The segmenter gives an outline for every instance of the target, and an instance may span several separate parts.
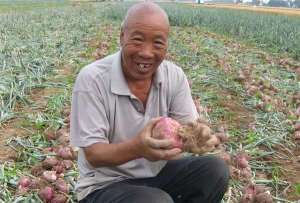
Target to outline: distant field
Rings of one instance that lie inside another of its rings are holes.
[[[62,1],[57,0],[49,1],[35,0],[23,1],[17,0],[12,1],[4,0],[5,1],[0,1],[0,13],[12,12],[16,11],[17,12],[33,10],[38,9],[45,8],[49,9],[50,8],[57,8],[68,5],[69,3],[69,1],[61,0]]]
[[[202,5],[197,5],[200,6],[212,8],[224,8],[242,10],[251,11],[267,13],[278,14],[289,15],[296,16],[300,16],[300,9],[285,8],[277,7],[278,8],[272,7],[265,7],[251,6],[245,5],[227,4],[206,4]]]
[[[161,4],[168,14],[172,25],[177,26],[196,26],[209,31],[214,32],[253,43],[262,48],[272,49],[272,51],[291,54],[296,59],[300,59],[300,21],[298,16],[281,15],[261,13],[256,13],[245,10],[230,9],[202,6],[198,6],[194,4],[183,4],[173,4],[166,3]],[[112,8],[114,12],[109,13],[108,16],[114,19],[121,19],[124,15],[129,4],[117,5]]]

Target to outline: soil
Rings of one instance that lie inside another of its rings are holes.
[[[21,137],[25,136],[29,134],[31,129],[22,128],[22,124],[26,118],[18,116],[6,122],[0,126],[0,162],[11,160],[14,160],[17,156],[17,152],[11,147],[10,147],[8,143],[10,138],[17,137]],[[34,105],[30,104],[27,105],[17,104],[14,112],[18,112],[22,115],[30,114],[40,112],[42,112],[47,106],[48,97],[57,94],[62,90],[60,88],[50,87],[46,88],[40,88],[32,89],[31,93],[28,97],[30,101],[32,101]],[[49,77],[49,81],[54,82],[58,81],[60,77],[71,75],[73,70],[71,66],[66,65],[61,68],[57,70],[55,75]]]

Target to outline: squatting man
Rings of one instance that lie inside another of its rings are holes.
[[[121,27],[120,38],[121,49],[114,54],[93,62],[82,69],[77,77],[73,91],[71,115],[71,144],[79,148],[78,155],[78,167],[80,174],[76,187],[76,192],[80,203],[173,203],[216,203],[221,201],[228,185],[229,174],[227,165],[221,160],[213,156],[181,156],[182,149],[172,147],[172,142],[168,139],[159,139],[151,137],[152,129],[161,117],[170,117],[181,123],[185,123],[196,120],[199,116],[191,96],[191,92],[186,76],[180,67],[165,59],[167,51],[170,28],[167,13],[156,4],[148,2],[142,2],[134,5],[129,9]],[[205,145],[212,148],[217,144],[218,140],[212,133]]]

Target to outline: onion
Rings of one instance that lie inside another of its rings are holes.
[[[237,167],[241,168],[245,168],[249,166],[248,162],[250,159],[250,158],[247,153],[243,152],[240,152],[236,155],[235,160]]]
[[[297,122],[294,127],[295,131],[300,131],[300,122]]]
[[[54,196],[50,203],[66,203],[67,201],[67,199],[65,195],[61,194],[54,194]]]
[[[57,178],[56,171],[44,171],[42,175],[42,177],[46,180],[50,182],[55,182],[53,181],[57,180]]]
[[[29,177],[25,176],[24,176],[22,177],[21,177],[18,183],[18,185],[22,186],[23,187],[29,187],[31,183],[31,179]]]
[[[21,185],[18,185],[16,193],[18,194],[22,194],[22,195],[26,194],[29,190],[29,187],[25,187]]]
[[[260,203],[273,203],[273,201],[271,195],[267,194],[269,193],[264,192],[264,193],[257,194],[255,197],[255,202]]]
[[[31,168],[31,174],[37,177],[42,175],[43,171],[44,170],[42,166],[38,165],[34,166]]]
[[[65,193],[69,193],[69,185],[61,178],[60,178],[55,182],[55,186],[58,190],[59,191]]]
[[[54,166],[58,164],[58,160],[54,157],[47,157],[42,163],[42,165],[45,169],[49,169],[48,170],[53,168]]]
[[[295,141],[296,140],[300,140],[300,131],[295,131],[294,136]]]
[[[247,168],[243,168],[240,170],[240,174],[244,179],[248,180],[247,179],[251,178],[252,174],[251,172],[251,168],[249,167],[245,167]]]
[[[56,140],[57,138],[57,134],[51,131],[49,132],[45,132],[45,136],[48,141],[52,140]]]
[[[67,170],[72,168],[73,166],[73,162],[70,160],[63,160],[62,163],[65,169],[67,169]]]
[[[39,196],[43,201],[48,202],[52,199],[54,195],[54,191],[51,187],[47,186],[45,187],[39,191]]]
[[[54,172],[55,170],[57,174],[60,174],[64,172],[65,170],[64,165],[60,164],[53,167]]]
[[[173,147],[182,148],[183,145],[182,141],[178,135],[178,131],[181,126],[178,122],[173,119],[166,117],[164,117],[159,120],[153,129],[152,136],[152,137],[160,139],[169,139],[172,141],[173,145]]]
[[[295,114],[299,117],[300,117],[300,105],[296,110]]]
[[[57,151],[57,156],[58,156],[64,159],[70,160],[74,160],[74,158],[75,158],[72,150],[71,147],[69,147],[65,146],[65,147],[62,146],[58,148]]]

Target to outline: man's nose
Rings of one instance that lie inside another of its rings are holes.
[[[150,58],[154,57],[153,48],[152,44],[144,44],[144,45],[140,51],[139,52],[139,56],[145,58]]]

